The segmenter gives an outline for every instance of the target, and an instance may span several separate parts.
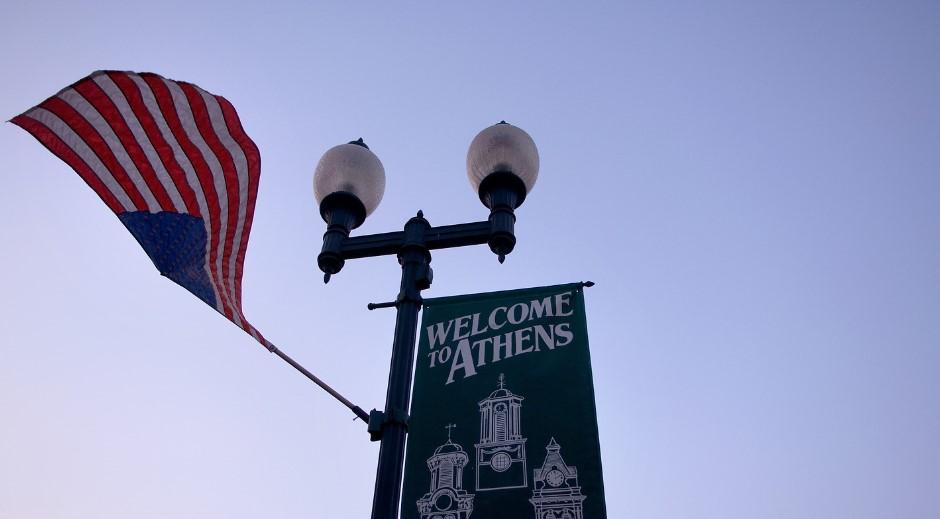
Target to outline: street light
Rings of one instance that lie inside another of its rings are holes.
[[[382,200],[385,184],[385,174],[381,163],[361,139],[329,149],[319,161],[314,177],[314,189],[321,216],[328,225],[317,261],[326,282],[343,268],[346,260],[396,254],[402,269],[400,291],[394,302],[368,305],[370,309],[396,306],[397,312],[386,401],[384,411],[371,410],[367,427],[372,441],[381,441],[372,510],[372,519],[396,519],[398,514],[418,313],[422,304],[421,291],[430,287],[433,277],[430,250],[487,243],[502,263],[515,246],[515,209],[521,205],[537,179],[539,164],[538,151],[531,137],[521,129],[502,121],[481,131],[472,141],[467,156],[467,175],[482,203],[491,210],[487,221],[432,227],[420,211],[406,222],[402,231],[350,237],[349,232],[361,225]]]

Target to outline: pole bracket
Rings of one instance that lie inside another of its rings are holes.
[[[369,311],[384,308],[397,308],[402,302],[412,302],[420,305],[423,304],[423,299],[420,294],[420,290],[413,294],[406,293],[409,291],[401,291],[397,296],[395,301],[379,303],[368,303],[367,307]]]
[[[385,427],[389,424],[398,424],[407,431],[408,429],[409,415],[402,410],[393,408],[387,415],[381,411],[374,409],[370,411],[367,429],[370,435],[370,441],[380,441]]]
[[[415,303],[419,305],[423,304],[423,299],[419,291],[425,288],[417,288],[419,289],[405,290],[400,291],[396,298],[395,305],[396,307],[406,302],[410,302]]]
[[[374,303],[369,303],[367,306],[368,310],[372,310],[384,308],[398,307],[398,301],[392,301],[394,302]]]

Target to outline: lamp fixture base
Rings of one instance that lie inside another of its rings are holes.
[[[348,237],[351,230],[356,228],[365,220],[366,210],[360,199],[350,192],[341,191],[332,193],[324,198],[320,205],[320,215],[327,224],[327,229],[323,237],[323,245],[317,260],[318,266],[324,274],[324,283],[328,283],[332,275],[337,273],[343,268],[345,261],[341,254],[344,241]]]

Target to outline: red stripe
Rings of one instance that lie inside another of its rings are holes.
[[[50,129],[42,123],[23,114],[16,117],[9,121],[24,129],[32,135],[51,152],[75,170],[85,182],[115,214],[120,214],[126,211],[118,200],[108,188],[98,177],[93,170],[75,151]]]
[[[169,143],[165,140],[150,111],[145,104],[138,86],[127,74],[119,72],[109,72],[108,75],[121,91],[136,116],[174,184],[183,199],[187,213],[199,218],[201,214],[193,189],[186,180],[185,172],[175,158],[174,152]]]
[[[253,220],[253,216],[260,177],[260,153],[256,145],[244,131],[236,111],[229,101],[220,96],[214,96],[219,102],[230,134],[235,141],[244,151],[248,165],[248,184],[246,210],[241,238],[238,249],[238,255],[236,261],[236,281],[235,292],[236,300],[240,302],[241,298],[242,275],[245,255],[250,232]]]
[[[238,223],[238,211],[239,199],[238,178],[235,163],[229,151],[221,142],[212,124],[205,101],[193,85],[186,83],[178,83],[188,100],[192,110],[196,125],[203,139],[219,161],[223,174],[228,204],[227,209],[227,223],[226,232],[223,243],[222,268],[223,289],[240,313],[240,298],[233,294],[228,283],[230,268],[230,259],[233,253],[235,230]]]
[[[134,205],[136,211],[147,211],[148,207],[146,202],[97,130],[90,124],[86,118],[61,98],[55,96],[48,99],[39,105],[58,116],[85,142],[123,189]]]
[[[94,80],[87,80],[72,87],[83,96],[103,117],[117,136],[131,161],[135,166],[163,211],[176,211],[172,201],[161,183],[151,165],[149,160],[113,101],[100,87]]]
[[[154,94],[163,116],[181,148],[188,158],[196,173],[208,207],[208,219],[210,223],[209,265],[210,277],[220,296],[220,301],[223,307],[222,314],[231,319],[232,315],[231,304],[223,289],[224,284],[220,282],[219,273],[216,268],[217,250],[219,237],[221,212],[218,196],[215,190],[211,172],[200,151],[189,139],[179,119],[171,93],[160,77],[153,74],[141,73],[140,77],[149,85]]]
[[[253,220],[253,216],[260,178],[260,153],[256,145],[244,131],[237,113],[229,101],[221,96],[214,96],[219,103],[222,110],[229,133],[245,154],[248,168],[246,211],[236,264],[236,299],[239,303],[239,308],[241,311],[242,275],[245,255]],[[255,333],[264,347],[270,350],[274,347],[258,330],[243,319],[243,328],[249,333]]]

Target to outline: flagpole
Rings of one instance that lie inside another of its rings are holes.
[[[357,417],[367,423],[370,417],[365,411],[351,402],[319,378],[282,351],[272,345],[270,351],[278,356],[320,387],[353,412]]]

